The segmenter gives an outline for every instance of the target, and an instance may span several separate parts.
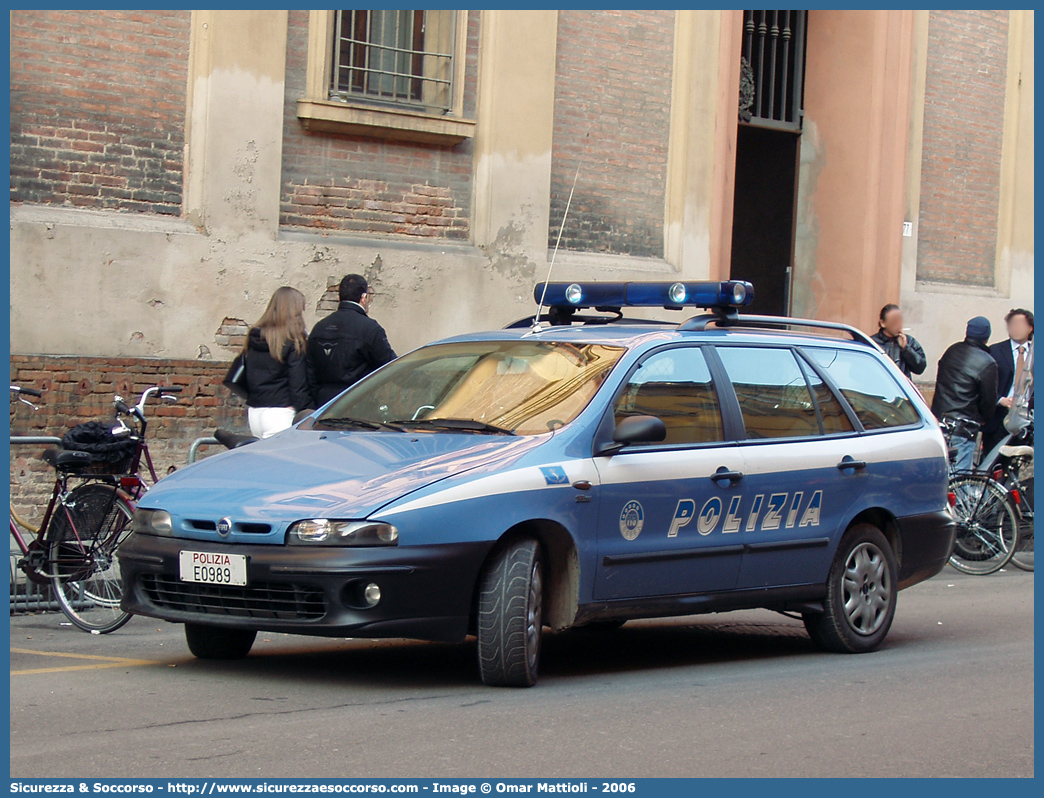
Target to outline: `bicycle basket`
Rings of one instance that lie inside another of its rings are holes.
[[[111,434],[111,422],[99,421],[89,421],[72,428],[62,437],[62,444],[64,449],[89,452],[92,456],[92,465],[79,473],[114,474],[123,474],[131,467],[138,440],[117,437]]]

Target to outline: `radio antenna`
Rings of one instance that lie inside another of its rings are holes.
[[[568,216],[580,169],[580,163],[578,163],[561,223],[552,257],[539,302],[537,312],[534,318],[531,332],[539,331],[539,324],[540,316],[542,312],[547,289],[549,284],[566,222]]]

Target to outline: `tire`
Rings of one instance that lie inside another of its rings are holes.
[[[64,502],[57,505],[46,532],[48,559],[47,568],[55,596],[62,610],[73,624],[82,630],[94,633],[109,633],[123,626],[132,616],[120,608],[123,591],[119,563],[115,553],[119,545],[130,534],[131,508],[118,494],[115,486],[93,481],[80,486],[69,493]]]
[[[1034,538],[1032,520],[1032,516],[1029,520],[1023,518],[1020,528],[1017,543],[1010,562],[1021,570],[1034,571]]]
[[[1007,490],[993,479],[980,475],[959,475],[950,480],[949,492],[956,498],[952,513],[957,526],[954,548],[949,560],[950,565],[962,573],[984,575],[996,572],[1010,561],[1018,545],[1019,519],[1009,500]]]
[[[1032,503],[1033,499],[1033,475],[1020,482],[1022,503],[1020,510],[1020,523],[1018,541],[1011,560],[1012,564],[1023,570],[1034,571],[1034,548],[1033,537],[1034,529],[1033,520],[1034,520]]]
[[[542,633],[543,579],[539,544],[531,538],[517,541],[495,554],[482,571],[479,586],[477,628],[478,656],[481,679],[486,685],[527,687],[536,684]]]
[[[885,639],[893,620],[896,607],[898,586],[896,559],[888,542],[880,530],[870,524],[859,524],[849,529],[842,538],[829,573],[823,613],[803,615],[805,627],[813,641],[824,650],[841,653],[865,653],[877,649]]]
[[[251,649],[257,634],[257,630],[249,630],[225,628],[192,623],[185,623],[186,641],[190,651],[196,658],[214,660],[232,660],[245,658]]]

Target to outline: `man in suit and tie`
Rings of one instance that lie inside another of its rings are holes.
[[[992,450],[1007,434],[1003,423],[1014,397],[1014,388],[1022,374],[1027,361],[1029,343],[1033,336],[1034,324],[1033,312],[1025,309],[1017,308],[1011,310],[1005,317],[1009,339],[989,346],[989,352],[998,365],[998,400],[996,410],[984,429],[983,442],[984,454]]]

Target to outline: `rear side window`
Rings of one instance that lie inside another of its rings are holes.
[[[742,413],[747,439],[761,439],[818,436],[820,432],[814,401],[803,374],[792,352],[788,349],[752,347],[718,347],[717,351],[733,385]]]
[[[913,404],[884,366],[872,355],[854,351],[819,348],[806,348],[805,352],[829,375],[852,408],[865,429],[872,430],[915,424],[920,421],[920,416]]]
[[[695,444],[721,441],[723,437],[721,413],[716,392],[702,350],[692,347],[678,347],[658,352],[647,358],[631,376],[618,397],[614,409],[616,423],[629,416],[648,415],[661,419],[666,426],[667,434],[664,442],[668,444]]]
[[[815,396],[820,413],[823,431],[826,435],[853,432],[854,428],[840,401],[812,368],[805,363],[801,363],[801,367]]]

